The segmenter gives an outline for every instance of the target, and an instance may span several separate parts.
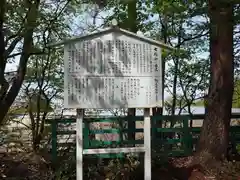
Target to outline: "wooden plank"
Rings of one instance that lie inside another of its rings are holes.
[[[151,125],[150,110],[149,108],[145,108],[144,111],[144,146],[145,150],[144,161],[144,179],[147,180],[151,180]]]
[[[93,148],[101,146],[119,145],[121,144],[121,145],[138,144],[144,144],[144,140],[125,140],[121,142],[119,141],[104,141],[94,140],[90,140],[89,145],[88,147]],[[167,144],[174,144],[181,143],[182,141],[182,139],[165,139],[167,140],[159,139],[153,139],[151,140],[158,143]],[[58,143],[58,147],[69,147],[74,146],[77,144],[74,142],[65,142],[63,143]],[[84,148],[86,149],[85,145]]]
[[[77,109],[77,123],[76,128],[77,132],[76,141],[76,170],[77,180],[83,180],[83,126],[84,110],[82,109]]]
[[[99,129],[89,130],[90,134],[100,134],[109,133],[113,133],[117,134],[120,133],[121,130],[119,129],[113,128],[111,129]]]
[[[182,132],[185,130],[182,128],[156,128],[156,131],[159,132],[167,133],[170,132]]]
[[[124,158],[124,154],[122,153],[118,154],[103,154],[95,155],[95,157],[98,157],[104,159],[111,159],[115,158],[119,159]]]
[[[87,118],[89,117],[84,118],[84,121],[93,122],[106,122],[121,121],[143,121],[144,119],[144,117],[142,116],[130,116],[132,117],[124,116],[115,116],[113,117],[108,117],[92,118]]]
[[[59,130],[61,131],[57,131],[57,135],[71,135],[74,134],[72,135],[76,134],[76,131],[74,130],[67,130],[63,131],[65,130]]]
[[[95,122],[100,122],[101,120],[105,121],[104,120],[108,121],[107,120],[113,121],[118,120],[124,120],[124,121],[128,120],[127,117],[123,116],[119,117],[107,117],[95,118],[91,118],[85,117],[84,120]],[[75,123],[76,121],[76,117],[66,118],[65,117],[63,118],[47,119],[45,120],[46,124],[51,124],[53,120],[55,120],[59,123]],[[157,120],[163,119],[167,119],[171,120],[172,118],[175,119],[183,119],[187,116],[190,116],[188,115],[176,115],[172,116],[166,115],[160,116],[162,115],[157,115],[153,114],[155,115],[151,118],[153,118]],[[204,119],[204,115],[202,114],[195,114],[190,118],[193,120],[202,120]],[[143,116],[134,116],[136,117],[131,117],[131,120],[137,121],[141,121],[143,120]],[[240,119],[240,114],[232,114],[231,117],[231,119]]]
[[[93,134],[113,133],[119,133],[121,130],[124,133],[131,132],[140,133],[138,132],[143,132],[143,130],[142,128],[138,128],[136,129],[122,129],[124,130],[116,129],[102,129],[90,130],[90,133]],[[183,128],[157,128],[153,127],[152,130],[156,130],[158,132],[176,132],[183,132]],[[60,130],[62,131],[57,131],[57,135],[67,135],[76,134],[76,131],[74,130]],[[231,127],[231,131],[234,132],[240,132],[240,126],[234,126],[236,127]],[[201,131],[201,127],[194,127],[189,130],[192,132],[199,132]]]
[[[102,146],[118,145],[121,143],[122,145],[122,142],[118,141],[106,141],[94,140],[90,140],[89,145],[90,148]]]
[[[76,118],[63,118],[61,119],[46,119],[45,122],[47,124],[51,124],[52,122],[53,121],[57,121],[55,122],[64,124],[71,123],[76,123]]]
[[[200,133],[201,129],[201,127],[193,127],[189,130],[192,132],[196,133]]]
[[[90,130],[90,133],[93,134],[113,133],[119,133],[121,130],[123,133],[132,132],[139,133],[145,131],[141,128],[138,128],[133,130],[131,129],[122,129],[124,130],[116,129],[102,129]],[[161,132],[165,133],[170,132],[183,132],[183,128],[157,128],[153,127],[152,130],[156,130],[157,132]],[[64,131],[60,130],[62,131],[57,131],[57,135],[67,135],[76,134],[76,131],[72,130],[68,130]],[[201,127],[194,127],[190,129],[191,132],[195,132],[197,133],[201,131]],[[235,126],[237,127],[231,127],[231,132],[240,132],[240,126]]]
[[[135,133],[139,132],[143,132],[143,129],[121,129],[123,130],[119,129],[114,128],[110,129],[98,129],[90,130],[90,133],[93,134],[97,134],[112,133],[116,133],[116,134],[121,132],[124,133],[130,132],[135,134]]]
[[[172,120],[177,121],[182,121],[187,118],[189,118],[189,116],[187,115],[170,115],[172,116],[166,115],[154,115],[156,116],[151,116],[151,120],[154,121],[158,121],[162,120],[161,121],[163,120],[174,121]]]
[[[124,140],[120,142],[121,141],[103,141],[95,140],[91,140],[90,142],[90,146],[91,148],[96,147],[102,146],[119,145],[123,145],[140,144],[144,144],[144,140]],[[182,141],[182,139],[165,139],[167,140],[159,139],[152,139],[152,142],[155,142],[159,144],[161,143],[162,144],[174,144],[181,143]]]
[[[240,132],[240,126],[231,126],[230,129],[231,132]]]
[[[104,154],[119,153],[135,153],[144,152],[145,150],[145,148],[143,147],[131,147],[129,148],[111,148],[107,149],[103,148],[97,149],[87,149],[83,150],[83,154]]]

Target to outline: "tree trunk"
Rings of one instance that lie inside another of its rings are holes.
[[[130,32],[137,33],[138,29],[138,24],[139,24],[137,20],[137,1],[135,0],[131,1],[129,1],[127,7],[128,5],[127,16],[128,14],[127,26]],[[136,129],[136,122],[130,119],[128,121],[128,128],[131,129]],[[136,109],[134,108],[129,108],[127,114],[129,117],[137,115],[136,114]],[[135,140],[135,132],[129,132],[128,135],[128,140]],[[134,144],[133,146],[135,146]]]
[[[2,0],[0,4],[0,101],[1,101],[3,96],[4,96],[8,89],[8,84],[4,76],[5,67],[6,67],[5,50],[4,30],[4,26],[5,8],[6,4],[5,0]]]
[[[26,73],[28,60],[30,56],[32,50],[33,44],[33,34],[34,30],[37,25],[36,23],[38,14],[38,10],[40,2],[40,0],[36,0],[28,3],[28,8],[25,27],[25,32],[23,36],[23,45],[21,54],[17,71],[17,75],[16,75],[10,88],[9,89],[8,82],[6,85],[6,81],[4,76],[3,75],[5,68],[6,62],[6,58],[3,53],[5,52],[5,46],[3,49],[2,45],[4,39],[3,38],[3,32],[2,25],[4,18],[4,10],[5,6],[0,8],[0,85],[0,110],[1,108],[0,115],[0,124],[2,123],[10,108],[18,94],[22,85]],[[6,5],[3,3],[1,3],[1,5]]]
[[[219,160],[226,157],[228,142],[229,132],[231,113],[232,104],[233,88],[234,80],[233,71],[234,67],[233,62],[234,62],[233,53],[233,29],[234,25],[233,14],[233,4],[227,0],[209,0],[209,5],[210,29],[210,50],[211,70],[211,74],[210,85],[206,107],[206,111],[205,118],[200,136],[199,145],[197,151],[199,153],[206,153],[217,160]]]

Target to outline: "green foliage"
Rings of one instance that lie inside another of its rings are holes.
[[[77,15],[76,8],[81,8],[80,4],[77,5],[76,1],[57,1],[53,0],[45,1],[41,1],[35,0],[31,1],[19,0],[7,1],[3,0],[1,3],[1,22],[0,30],[4,35],[1,42],[0,71],[5,72],[6,70],[6,63],[10,63],[14,62],[19,65],[16,73],[15,80],[7,83],[4,77],[0,77],[1,90],[0,93],[1,98],[0,105],[2,110],[0,114],[0,122],[3,119],[14,100],[17,97],[26,73],[27,66],[31,67],[31,61],[40,61],[40,59],[47,59],[49,54],[49,50],[46,45],[53,41],[58,41],[64,38],[69,37],[71,29],[70,27],[72,24],[70,23],[73,15]],[[51,84],[61,83],[55,77],[55,83],[53,79]],[[54,55],[60,57],[60,53]],[[5,76],[4,73],[0,73],[1,76]],[[57,68],[61,67],[60,62]],[[50,53],[51,57],[55,53]],[[40,71],[40,66],[36,68]],[[3,101],[7,100],[7,102]]]
[[[159,14],[159,20],[157,21],[152,29],[151,34],[157,38],[163,40],[176,48],[176,50],[164,58],[166,67],[165,76],[165,90],[171,95],[170,100],[166,102],[166,107],[170,114],[174,114],[176,108],[183,109],[187,107],[190,114],[191,110],[191,106],[195,100],[202,97],[206,88],[207,88],[209,75],[208,73],[209,63],[207,58],[198,56],[198,54],[207,51],[207,46],[206,41],[208,32],[206,24],[206,18],[204,17],[206,13],[203,9],[205,9],[204,2],[201,7],[197,5],[201,1],[185,3],[181,1],[175,1],[173,6],[171,2],[165,1],[157,2],[155,4],[154,12]],[[201,21],[196,21],[196,18],[201,19]],[[162,30],[158,30],[160,26]]]
[[[104,19],[104,24],[108,26],[112,19],[117,19],[118,23],[121,28],[136,32],[138,31],[136,30],[141,30],[142,32],[146,32],[150,30],[151,26],[148,21],[149,19],[149,9],[140,0],[126,1],[121,1],[120,3],[117,1],[111,0],[113,1],[108,2],[107,7],[107,8],[111,9],[113,13],[111,15]]]
[[[202,56],[200,55],[208,50],[208,46],[207,42],[208,38],[207,3],[203,0],[183,2],[185,1],[169,1],[165,0],[161,1],[148,1],[134,0],[132,1],[108,1],[104,10],[111,10],[112,13],[104,19],[104,23],[108,25],[111,19],[117,19],[121,28],[127,29],[136,32],[139,30],[141,31],[151,38],[162,41],[176,48],[176,51],[170,53],[164,50],[162,56],[163,62],[165,65],[164,76],[164,88],[171,96],[172,101],[168,101],[166,104],[171,112],[168,113],[175,114],[174,110],[177,106],[181,108],[188,108],[188,111],[191,111],[191,105],[204,96],[208,86],[209,74],[209,62],[208,55]]]
[[[73,16],[77,16],[82,13],[82,4],[75,1],[57,1],[53,0],[45,1],[28,1],[22,0],[18,1],[14,0],[12,1],[8,1],[6,5],[6,13],[4,17],[4,24],[6,40],[6,49],[10,50],[8,55],[8,62],[18,61],[19,60],[18,56],[21,55],[21,63],[19,63],[18,72],[22,76],[16,75],[17,78],[21,77],[19,88],[21,87],[21,82],[24,77],[23,85],[18,96],[23,103],[22,107],[18,108],[15,113],[28,114],[31,120],[31,127],[33,139],[33,145],[39,145],[44,132],[44,122],[49,112],[53,112],[57,101],[62,99],[63,87],[63,51],[58,49],[50,49],[47,45],[52,42],[59,41],[68,37],[72,34]],[[32,12],[33,7],[37,2],[41,2],[36,8],[36,15]],[[30,43],[26,45],[26,39],[28,39]],[[18,92],[17,88],[15,92]]]
[[[240,154],[240,145],[239,143],[236,147],[237,152]]]
[[[240,108],[240,95],[239,97],[240,93],[240,82],[237,78],[237,80],[235,80],[234,90],[232,102],[232,107],[235,108]],[[195,104],[197,106],[205,106],[205,103],[203,99],[196,101]]]
[[[235,108],[240,108],[240,80],[235,80],[235,84],[234,88],[233,99],[232,106]]]
[[[48,112],[53,111],[52,105],[53,105],[52,101],[63,97],[60,96],[63,91],[63,51],[58,49],[51,49],[47,48],[47,44],[64,39],[70,36],[71,32],[70,22],[73,15],[77,15],[77,9],[82,9],[80,4],[77,5],[75,1],[71,2],[67,1],[42,1],[39,8],[38,21],[38,25],[34,32],[33,41],[34,39],[35,49],[42,53],[34,55],[29,58],[28,67],[23,86],[21,93],[22,99],[29,103],[26,107],[30,108],[31,106],[31,111],[36,112]]]

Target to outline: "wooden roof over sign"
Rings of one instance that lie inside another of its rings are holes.
[[[174,48],[170,46],[159,41],[148,38],[141,36],[138,35],[132,32],[119,28],[115,26],[112,26],[112,27],[101,30],[97,32],[92,33],[85,35],[72,38],[68,39],[58,42],[50,44],[49,43],[49,47],[54,47],[76,42],[81,41],[97,38],[97,37],[105,35],[111,33],[119,33],[130,37],[147,43],[158,46],[162,48],[170,50],[174,50]]]

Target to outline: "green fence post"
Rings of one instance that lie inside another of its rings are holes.
[[[52,125],[52,159],[53,163],[55,163],[57,159],[57,122],[56,120],[52,120],[51,127]]]
[[[154,141],[157,139],[157,135],[156,137],[158,131],[157,130],[158,126],[157,128],[157,124],[156,115],[153,115],[151,119],[151,130],[152,136],[151,134],[152,138],[152,146],[154,150],[156,144],[158,144]]]
[[[192,151],[190,144],[190,135],[191,137],[188,125],[189,118],[184,118],[183,123],[183,134],[184,132],[183,136],[184,152],[185,155],[190,155]]]
[[[193,151],[193,134],[192,129],[193,131],[192,127],[193,128],[191,123],[191,126],[189,128],[189,143],[190,153],[194,152]],[[189,120],[192,121],[193,121],[192,116],[189,116]]]
[[[135,133],[136,127],[136,122],[134,118],[136,114],[136,109],[132,108],[130,108],[129,110],[128,108],[127,122],[127,126],[130,131],[127,133],[127,137],[129,141],[130,140],[134,142],[136,140],[135,135],[136,137],[136,131]],[[130,147],[135,147],[135,144],[131,144]]]
[[[90,123],[86,121],[84,122],[83,137],[83,148],[85,149],[89,149],[90,143],[90,137],[89,139],[90,131],[90,126],[89,125]]]

